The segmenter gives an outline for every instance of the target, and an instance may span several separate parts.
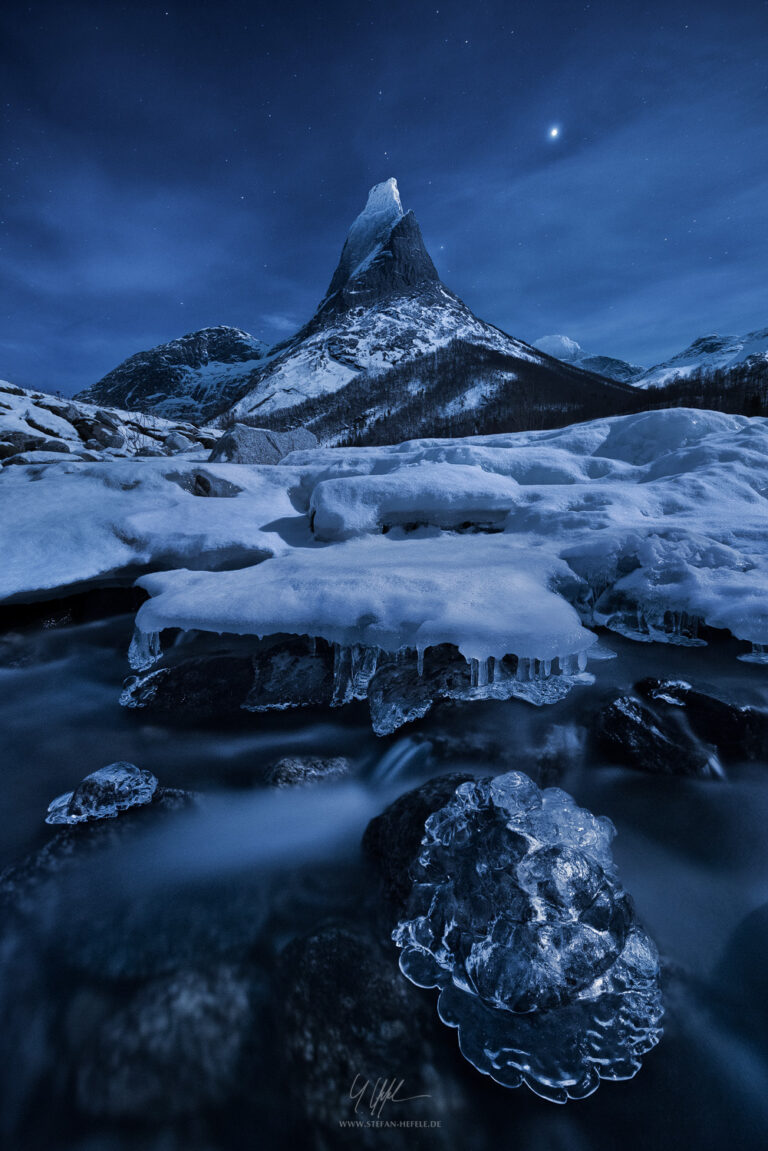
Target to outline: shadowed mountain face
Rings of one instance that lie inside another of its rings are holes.
[[[413,212],[403,213],[396,181],[392,178],[372,189],[365,209],[350,230],[326,296],[319,307],[312,323],[316,324],[352,308],[371,304],[393,294],[402,294],[439,282],[439,276],[425,247],[419,226]]]
[[[546,410],[546,423],[586,417],[585,396],[590,416],[618,411],[616,386],[595,374],[565,365],[479,319],[442,283],[426,249],[414,214],[403,210],[396,181],[392,178],[372,188],[364,209],[351,226],[327,292],[310,321],[296,335],[269,350],[236,329],[208,329],[131,358],[85,393],[87,398],[128,408],[144,406],[176,416],[234,421],[284,428],[309,420],[326,443],[347,440],[352,426],[363,436],[376,425],[378,437],[403,424],[426,436],[453,423],[457,414],[483,432],[485,411],[494,408],[494,427],[506,412],[515,426],[525,426],[532,387],[536,394],[536,422]],[[387,416],[406,409],[419,412],[419,417],[387,422]],[[499,410],[499,390],[509,397]],[[516,383],[522,383],[519,404],[515,399]],[[200,344],[207,359],[195,354]],[[209,333],[222,333],[215,343]]]
[[[267,345],[236,328],[221,325],[203,329],[152,349],[135,354],[115,368],[96,384],[78,394],[75,399],[131,411],[147,411],[168,419],[185,419],[202,424],[237,400],[242,393],[243,382],[257,363],[261,361],[268,350]]]

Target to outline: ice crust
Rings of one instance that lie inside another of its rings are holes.
[[[546,1099],[560,1103],[589,1096],[601,1079],[631,1079],[640,1068],[641,1057],[659,1041],[662,1010],[657,949],[637,921],[630,899],[620,885],[609,848],[615,830],[610,822],[578,807],[570,795],[554,787],[540,791],[526,775],[512,771],[506,775],[460,784],[450,802],[427,819],[407,913],[394,932],[403,973],[417,986],[440,988],[438,1011],[443,1022],[458,1029],[461,1052],[478,1069],[506,1087],[526,1086]]]

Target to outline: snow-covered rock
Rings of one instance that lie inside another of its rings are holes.
[[[242,464],[275,464],[292,451],[310,449],[318,445],[317,439],[308,429],[298,428],[284,432],[278,432],[237,423],[217,441],[209,458],[211,462],[226,462]]]
[[[285,469],[247,469],[237,465],[198,463],[177,457],[83,463],[62,455],[57,466],[4,468],[0,476],[3,515],[0,519],[0,543],[4,560],[0,567],[0,601],[51,598],[92,587],[132,582],[141,572],[171,567],[224,567],[258,562],[288,546],[276,530],[261,530],[278,517],[297,517],[289,495],[291,471]]]
[[[635,918],[632,904],[619,882],[610,851],[613,824],[577,807],[570,795],[556,788],[539,789],[526,775],[514,773],[460,784],[447,804],[427,818],[407,911],[393,933],[403,973],[417,986],[440,988],[439,1013],[443,1022],[458,1029],[462,1054],[479,1070],[509,1088],[525,1084],[538,1095],[555,1102],[584,1098],[596,1090],[601,1079],[626,1080],[638,1073],[642,1056],[659,1041],[662,1010],[656,947]]]
[[[221,325],[200,330],[130,357],[95,384],[78,394],[77,399],[137,411],[149,411],[165,418],[203,423],[235,402],[243,392],[248,375],[264,358],[268,351],[267,345],[239,329]]]
[[[215,429],[200,429],[191,423],[170,421],[154,415],[100,407],[18,387],[5,381],[0,381],[0,465],[37,464],[118,459],[132,456],[165,455],[181,452],[210,450],[222,433]]]

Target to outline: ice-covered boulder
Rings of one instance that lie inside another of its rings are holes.
[[[124,761],[119,761],[101,768],[85,777],[74,791],[60,795],[49,804],[46,822],[50,824],[74,824],[116,817],[120,812],[132,807],[151,803],[159,783],[151,772]]]
[[[554,787],[540,791],[527,776],[512,771],[504,776],[460,784],[447,804],[428,818],[407,911],[394,932],[403,973],[418,986],[440,988],[439,1013],[443,1022],[458,1029],[461,1052],[477,1068],[508,1088],[527,1084],[535,1093],[556,1102],[582,1098],[594,1092],[601,1078],[619,1080],[634,1077],[644,1055],[660,1038],[661,1003],[658,954],[637,920],[630,900],[619,882],[609,846],[615,831],[610,821],[579,808],[568,794]]]
[[[216,444],[209,458],[211,462],[224,462],[240,464],[276,464],[292,451],[299,450],[307,450],[317,446],[317,438],[308,429],[300,428],[285,432],[279,432],[240,423],[236,423],[232,429],[226,432]]]

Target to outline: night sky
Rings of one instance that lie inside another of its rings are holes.
[[[307,320],[327,287],[345,235],[371,184],[396,175],[405,207],[414,209],[441,277],[483,318],[526,340],[564,332],[592,351],[651,365],[706,332],[743,332],[768,325],[765,272],[768,267],[768,5],[760,0],[634,2],[382,2],[115,4],[3,4],[0,16],[3,121],[0,280],[0,375],[23,385],[70,392],[93,382],[129,354],[209,324],[235,324],[272,343]]]

